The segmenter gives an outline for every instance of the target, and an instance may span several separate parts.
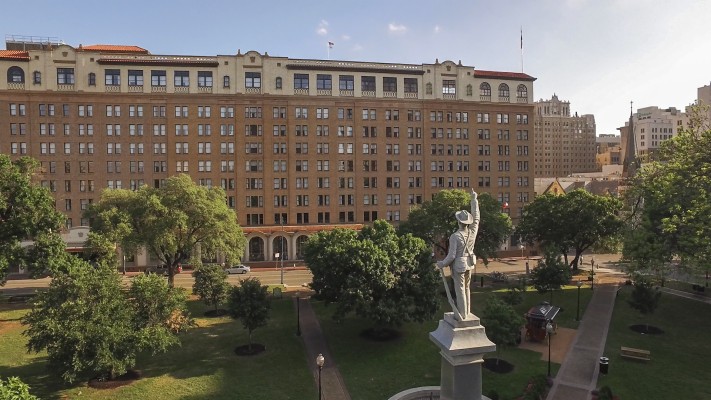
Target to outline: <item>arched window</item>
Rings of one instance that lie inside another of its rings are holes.
[[[276,89],[282,89],[282,78],[280,77],[276,77],[275,84]]]
[[[521,84],[517,86],[517,97],[520,98],[527,98],[527,88],[525,85]]]
[[[297,237],[296,252],[296,259],[303,260],[304,258],[304,250],[305,244],[308,239],[308,236],[304,235]]]
[[[38,71],[34,71],[33,74],[33,83],[36,84],[41,84],[41,72]]]
[[[472,96],[473,92],[473,88],[471,84],[468,84],[466,87],[466,95],[468,96]]]
[[[258,237],[255,237],[249,240],[249,261],[265,261],[264,252],[264,242],[262,238]]]
[[[88,85],[91,86],[96,86],[96,74],[92,72],[88,74]]]
[[[19,67],[15,66],[8,68],[7,77],[7,82],[10,83],[24,83],[25,79],[24,75],[24,71]]]
[[[483,82],[480,86],[480,95],[483,96],[491,96],[491,86],[487,82]]]
[[[509,97],[509,85],[502,83],[503,84],[499,85],[499,97]]]
[[[499,97],[509,97],[510,94],[508,85],[504,83],[503,83],[501,84],[500,84],[498,89],[499,93]]]

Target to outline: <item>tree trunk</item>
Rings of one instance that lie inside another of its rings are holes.
[[[173,289],[174,285],[175,265],[172,265],[172,264],[168,266],[168,284],[171,289],[172,287]]]
[[[252,330],[249,330],[248,333],[248,349],[250,353],[252,350]]]

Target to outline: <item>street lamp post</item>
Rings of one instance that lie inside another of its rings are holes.
[[[548,368],[547,375],[550,379],[551,375],[551,335],[553,331],[553,326],[550,320],[547,320],[546,329],[547,334],[548,338]]]
[[[580,321],[580,315],[579,317],[580,311],[580,291],[582,284],[583,283],[579,280],[578,279],[577,286],[577,306],[576,321]]]
[[[594,269],[591,269],[590,273],[591,281],[591,290],[594,290],[594,276],[595,274]]]
[[[519,244],[519,248],[521,251],[521,257],[523,258],[524,255],[525,245],[522,243]]]
[[[322,394],[321,375],[322,369],[324,365],[325,361],[324,355],[320,354],[319,354],[316,359],[316,363],[318,367],[318,400],[322,400]]]
[[[284,217],[279,220],[281,221],[282,232],[281,241],[280,239],[281,245],[281,250],[280,255],[281,253],[280,262],[280,282],[282,286],[284,283],[284,276],[283,261],[285,248],[284,250],[284,242],[285,238],[284,235]]]
[[[297,336],[301,336],[300,319],[300,292],[297,291],[296,299],[297,311],[297,329],[296,334]]]

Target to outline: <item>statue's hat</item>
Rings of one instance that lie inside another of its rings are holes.
[[[473,216],[468,211],[464,210],[460,210],[455,213],[455,216],[458,221],[463,224],[467,224],[468,225],[473,223]]]

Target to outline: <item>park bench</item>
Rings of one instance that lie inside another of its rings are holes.
[[[621,353],[620,353],[623,358],[636,359],[634,360],[648,361],[651,359],[651,355],[650,351],[646,350],[639,349],[626,347],[621,347]]]

